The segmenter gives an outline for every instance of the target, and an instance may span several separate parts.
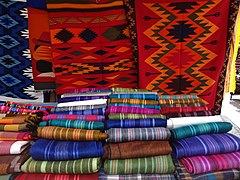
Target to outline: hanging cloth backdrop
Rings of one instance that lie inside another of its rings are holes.
[[[101,1],[96,1],[86,0],[82,2],[74,0],[67,1],[57,0],[46,0],[49,18],[50,32],[52,49],[53,67],[55,73],[57,86],[57,93],[60,94],[77,89],[84,88],[118,87],[135,88],[137,87],[137,71],[135,62],[133,57],[125,13],[123,6],[123,2],[120,0],[115,1],[111,0]]]
[[[239,1],[237,0],[218,0],[214,1],[202,0],[190,0],[186,1],[180,0],[162,0],[160,4],[158,0],[144,0],[140,1],[134,0],[124,0],[129,23],[131,37],[134,48],[134,56],[139,62],[139,87],[150,90],[157,91],[161,94],[171,95],[176,94],[196,94],[208,103],[209,109],[213,109],[219,113],[221,106],[224,78],[228,58],[225,53],[229,43],[230,34],[232,32]]]

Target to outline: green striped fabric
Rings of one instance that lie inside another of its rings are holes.
[[[165,174],[174,173],[175,169],[171,156],[172,155],[165,155],[161,156],[157,156],[142,158],[129,159],[117,160],[106,160],[104,163],[104,171],[108,174]]]
[[[100,167],[100,158],[88,158],[75,160],[63,161],[36,161],[31,158],[30,158],[21,166],[21,170],[26,173],[45,173],[64,174],[86,174],[98,172],[98,171]]]
[[[165,119],[166,117],[165,115],[159,114],[132,114],[116,113],[113,113],[109,114],[108,118],[114,120],[114,119],[118,120],[131,119],[137,119],[152,118],[160,118]]]
[[[201,124],[191,125],[175,128],[171,130],[172,138],[177,139],[182,139],[188,137],[196,136],[197,135],[208,134],[225,133],[226,133],[232,129],[232,124],[228,122],[213,122],[209,123],[205,123]]]

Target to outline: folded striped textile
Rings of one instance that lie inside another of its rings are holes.
[[[8,131],[12,132],[11,131],[15,132],[24,131],[28,131],[29,129],[27,126],[29,125],[25,123],[26,124],[0,124],[0,131]]]
[[[162,108],[158,105],[152,105],[138,104],[132,104],[118,103],[110,103],[109,102],[108,107],[113,106],[118,106],[125,107],[123,106],[130,107],[144,108],[155,109],[159,110]]]
[[[125,94],[111,94],[110,93],[109,98],[114,98],[129,99],[135,99],[150,100],[158,100],[159,98],[160,97],[156,94],[144,94],[144,92],[141,93],[143,94],[135,94],[133,93],[129,94],[131,93]]]
[[[175,113],[167,114],[166,117],[167,119],[180,117],[184,117],[199,116],[213,116],[214,114],[210,111],[199,111],[195,112],[187,112]]]
[[[82,97],[91,96],[109,96],[111,93],[111,91],[107,90],[101,92],[100,90],[99,92],[95,91],[96,92],[92,91],[84,92],[68,93],[65,93],[61,95],[61,98],[72,97],[77,97],[84,96]]]
[[[66,102],[62,103],[58,103],[57,106],[59,108],[69,108],[71,110],[70,108],[75,108],[75,110],[81,109],[85,110],[83,109],[91,109],[99,107],[106,107],[107,103],[107,99],[97,99],[93,100],[79,101]],[[91,107],[93,108],[90,108]]]
[[[212,155],[204,156],[200,156],[188,157],[180,159],[180,160],[183,164],[188,172],[190,173],[197,174],[206,172],[222,170],[227,169],[235,169],[235,168],[239,169],[240,167],[240,151],[236,151],[238,152],[233,152],[229,153]]]
[[[97,130],[103,130],[104,128],[104,123],[102,122],[91,122],[87,121],[71,120],[50,120],[48,121],[40,122],[39,126],[42,127],[49,126],[53,126],[69,128],[88,129]]]
[[[110,104],[111,103],[121,103],[132,104],[136,104],[151,105],[159,105],[159,102],[155,100],[149,100],[133,99],[126,99],[114,98],[110,98],[112,99],[108,99],[108,103]]]
[[[169,130],[169,129],[161,127],[157,127],[153,128],[112,128],[106,131],[106,132],[108,135],[109,136],[107,140],[108,142],[112,142],[117,143],[117,142],[136,141],[140,141],[159,140],[164,140],[169,139],[171,134]]]
[[[49,174],[44,173],[46,174],[27,173],[23,173],[18,175],[13,179],[16,180],[49,180],[98,180],[98,173],[90,174],[53,174],[47,173]]]
[[[128,93],[133,92],[134,93],[138,92],[142,92],[146,93],[147,92],[154,94],[156,94],[156,92],[152,92],[148,90],[144,89],[140,89],[128,88],[114,87],[110,89],[112,90],[110,91],[115,92],[123,92]]]
[[[24,150],[30,146],[30,142],[28,141],[0,141],[0,155],[6,155],[15,154],[19,154],[24,151]]]
[[[95,109],[92,109],[82,110],[66,111],[62,111],[54,112],[54,114],[68,114],[72,115],[70,114],[77,115],[104,115],[105,113],[105,108],[99,108]]]
[[[2,104],[5,106],[13,107],[18,108],[28,109],[35,110],[46,110],[46,107],[45,107],[41,105],[36,104],[22,103],[16,102],[6,101]]]
[[[77,106],[61,107],[56,107],[51,109],[51,113],[57,112],[70,111],[86,110],[92,109],[105,108],[106,108],[106,105],[105,104],[101,104],[99,105],[85,105]]]
[[[231,169],[218,171],[204,172],[206,173],[192,174],[188,173],[186,169],[182,163],[178,160],[174,160],[174,164],[176,168],[177,172],[178,176],[179,174],[179,179],[184,180],[239,180],[240,178],[240,170],[238,169]]]
[[[197,106],[199,105],[195,106],[181,107],[165,107],[161,108],[161,113],[164,114],[174,113],[183,112],[193,112],[202,111],[206,111],[208,110],[207,106]]]
[[[104,170],[107,174],[111,175],[112,174],[162,174],[167,174],[172,173],[176,170],[172,161],[171,155],[163,155],[161,156],[157,156],[141,158],[130,159],[114,160],[105,160],[104,165]]]
[[[199,124],[213,122],[222,122],[223,120],[222,116],[220,115],[216,115],[214,116],[206,116],[192,117],[188,117],[172,118],[168,119],[167,123],[167,127],[171,129],[184,126],[188,125]]]
[[[232,128],[232,124],[228,122],[209,122],[211,123],[206,123],[193,125],[189,125],[181,127],[175,128],[171,130],[173,140],[174,139],[181,139],[198,135],[205,134],[212,134],[221,133],[225,133],[229,132]]]
[[[100,93],[104,93],[108,92],[111,93],[111,90],[108,88],[77,88],[79,89],[70,90],[63,94],[62,96],[65,95],[70,95],[76,93],[83,94],[87,93],[85,94],[98,93],[96,92]],[[49,0],[46,1],[49,3]],[[55,1],[56,3],[56,0]]]
[[[75,160],[61,161],[37,161],[33,160],[31,157],[21,166],[21,170],[25,173],[44,173],[63,174],[87,174],[94,173],[98,172],[101,162],[100,163],[100,158],[87,158]]]
[[[130,119],[137,119],[152,118],[159,118],[166,119],[166,116],[161,114],[133,114],[117,113],[112,113],[108,115],[108,119],[115,119],[113,120],[117,119],[115,120],[119,119],[117,120]]]
[[[102,131],[96,130],[87,130],[81,129],[65,128],[52,126],[49,126],[45,127],[39,127],[38,130],[38,137],[50,139],[61,140],[74,140],[79,141],[77,140],[86,141],[100,141],[104,140],[108,138],[108,135],[105,133],[100,132]]]
[[[93,121],[103,121],[105,118],[105,116],[101,115],[75,115],[59,114],[50,114],[46,116],[44,116],[42,117],[42,121],[55,120],[76,120]]]
[[[0,124],[20,124],[28,122],[34,124],[38,123],[41,120],[40,117],[39,117],[35,114],[33,115],[25,115],[9,116],[5,116],[7,117],[0,118]]]
[[[176,100],[187,99],[185,100],[190,99],[198,99],[200,98],[196,95],[159,95],[159,100]]]
[[[99,157],[103,155],[103,147],[101,142],[91,141],[82,141],[84,142],[78,141],[60,141],[44,139],[39,139],[31,146],[30,153],[31,157],[35,160],[47,160],[51,161],[60,160],[72,160],[84,158]]]
[[[198,103],[185,104],[187,103],[183,104],[160,104],[163,109],[164,107],[165,111],[167,107],[168,109],[169,107],[170,111],[172,111],[170,108],[174,108],[174,110],[175,112],[175,108],[180,108],[183,110],[189,111],[187,107],[191,107],[189,108],[196,107],[201,107],[206,106],[206,104],[202,102],[196,102]]]
[[[203,103],[203,100],[199,98],[191,98],[187,99],[161,99],[157,102],[160,102],[158,103],[162,105],[164,104],[168,105],[166,104],[192,104],[199,103]]]
[[[232,134],[226,133],[222,134],[213,134],[201,135],[187,138],[183,139],[180,140],[171,144],[173,151],[172,155],[174,158],[178,158],[194,156],[202,155],[215,154],[231,152],[239,151],[240,149],[240,138],[239,138]]]
[[[137,174],[121,175],[109,175],[104,172],[104,170],[100,170],[98,174],[100,174],[99,175],[98,179],[101,180],[174,180],[176,179],[174,175],[175,174]]]
[[[107,120],[106,123],[106,127],[107,129],[114,128],[135,128],[152,127],[166,127],[167,125],[167,120],[159,118],[150,118],[146,119],[138,119],[120,120]]]
[[[0,141],[8,141],[23,140],[28,140],[32,139],[32,134],[29,132],[0,132]]]
[[[58,101],[60,103],[70,102],[77,101],[82,101],[91,100],[102,99],[106,99],[109,97],[107,96],[77,96],[75,97],[71,97],[59,98]]]
[[[108,159],[121,159],[136,158],[154,156],[164,155],[171,154],[172,150],[172,149],[168,141],[133,141],[133,142],[113,143],[113,144],[108,143],[104,145],[104,157]]]
[[[154,109],[142,108],[135,107],[119,106],[110,106],[106,109],[106,113],[108,114],[115,113],[123,113],[138,114],[161,114],[160,112],[162,111]]]
[[[17,108],[13,107],[5,106],[0,105],[0,113],[13,114],[21,114],[25,115],[26,114],[31,114],[41,112],[45,114],[49,114],[49,112],[45,110],[34,110],[21,108]]]
[[[21,172],[21,166],[30,156],[28,151],[26,148],[26,150],[21,153],[22,154],[16,155],[5,155],[0,157],[0,174],[9,174],[17,172]]]

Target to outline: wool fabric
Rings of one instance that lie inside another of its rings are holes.
[[[76,115],[60,114],[50,114],[46,116],[44,116],[42,117],[42,121],[55,120],[76,120],[93,121],[102,121],[106,118],[102,115]]]
[[[60,141],[44,139],[39,139],[31,146],[30,153],[31,157],[35,160],[47,160],[51,161],[60,160],[73,160],[77,159],[95,157],[99,157],[103,155],[103,147],[101,142],[91,141]]]
[[[61,161],[36,161],[31,158],[31,157],[21,166],[21,170],[25,173],[44,173],[63,174],[86,174],[95,173],[98,171],[100,164],[100,158],[87,158],[75,160]]]
[[[212,123],[207,123],[192,125],[185,126],[177,128],[175,128],[171,130],[172,136],[175,139],[184,139],[182,138],[190,137],[203,134],[210,134],[221,133],[225,133],[229,132],[232,128],[232,124],[228,122],[210,122]]]
[[[154,109],[142,108],[136,107],[120,106],[110,106],[106,109],[106,113],[108,114],[115,113],[123,113],[128,114],[126,113],[135,114],[161,114],[160,111],[161,110]]]
[[[159,140],[164,140],[169,139],[171,134],[169,130],[169,129],[162,127],[157,127],[153,128],[112,128],[106,131],[106,132],[109,136],[110,137],[106,140],[109,142],[113,142],[115,143],[117,142],[136,141],[140,141]]]
[[[240,151],[236,152],[221,154],[212,155],[204,156],[199,156],[182,158],[180,161],[183,163],[186,169],[189,173],[197,174],[207,172],[220,170],[229,169],[240,168]]]
[[[172,150],[170,145],[168,141],[133,141],[133,142],[113,143],[109,143],[104,145],[104,157],[108,159],[122,159],[135,158],[146,157],[164,155],[171,154]]]
[[[173,100],[183,100],[194,99],[198,99],[200,98],[196,95],[159,95],[159,100],[164,100],[168,101]]]
[[[238,151],[240,150],[240,138],[239,138],[232,134],[225,133],[223,134],[213,134],[201,135],[187,138],[179,140],[179,141],[172,143],[173,153],[173,157],[178,158],[194,156],[202,155],[215,154],[231,152]]]
[[[173,173],[175,169],[172,159],[170,155],[163,155],[161,156],[157,156],[141,158],[132,159],[114,160],[106,160],[104,163],[104,169],[107,174],[150,174],[148,173],[156,174],[160,174]]]
[[[79,141],[77,140],[86,141],[99,141],[107,139],[108,135],[98,130],[88,130],[80,129],[66,128],[51,126],[48,126],[44,127],[39,127],[38,130],[38,137],[50,139],[61,140],[70,140]]]
[[[102,122],[90,122],[86,121],[70,120],[52,120],[48,121],[40,122],[39,126],[41,127],[48,126],[53,126],[69,128],[87,129],[91,129],[95,130],[99,129],[100,130],[104,129],[104,123]]]
[[[203,102],[202,99],[198,98],[192,98],[187,99],[161,99],[159,100],[159,104],[162,104],[160,105],[165,104],[190,104],[199,103]]]
[[[164,119],[156,118],[149,118],[147,119],[139,119],[121,120],[108,120],[106,121],[106,125],[107,129],[114,128],[134,128],[151,127],[166,127],[167,125],[167,121]]]
[[[128,114],[124,113],[112,113],[108,115],[108,118],[111,119],[117,119],[121,120],[126,119],[137,119],[152,118],[160,118],[165,119],[166,117],[165,115],[159,114],[132,114],[126,113]]]

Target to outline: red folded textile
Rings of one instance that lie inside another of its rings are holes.
[[[0,140],[6,141],[9,140],[9,141],[16,140],[29,140],[33,137],[32,136],[30,132],[0,132]]]

